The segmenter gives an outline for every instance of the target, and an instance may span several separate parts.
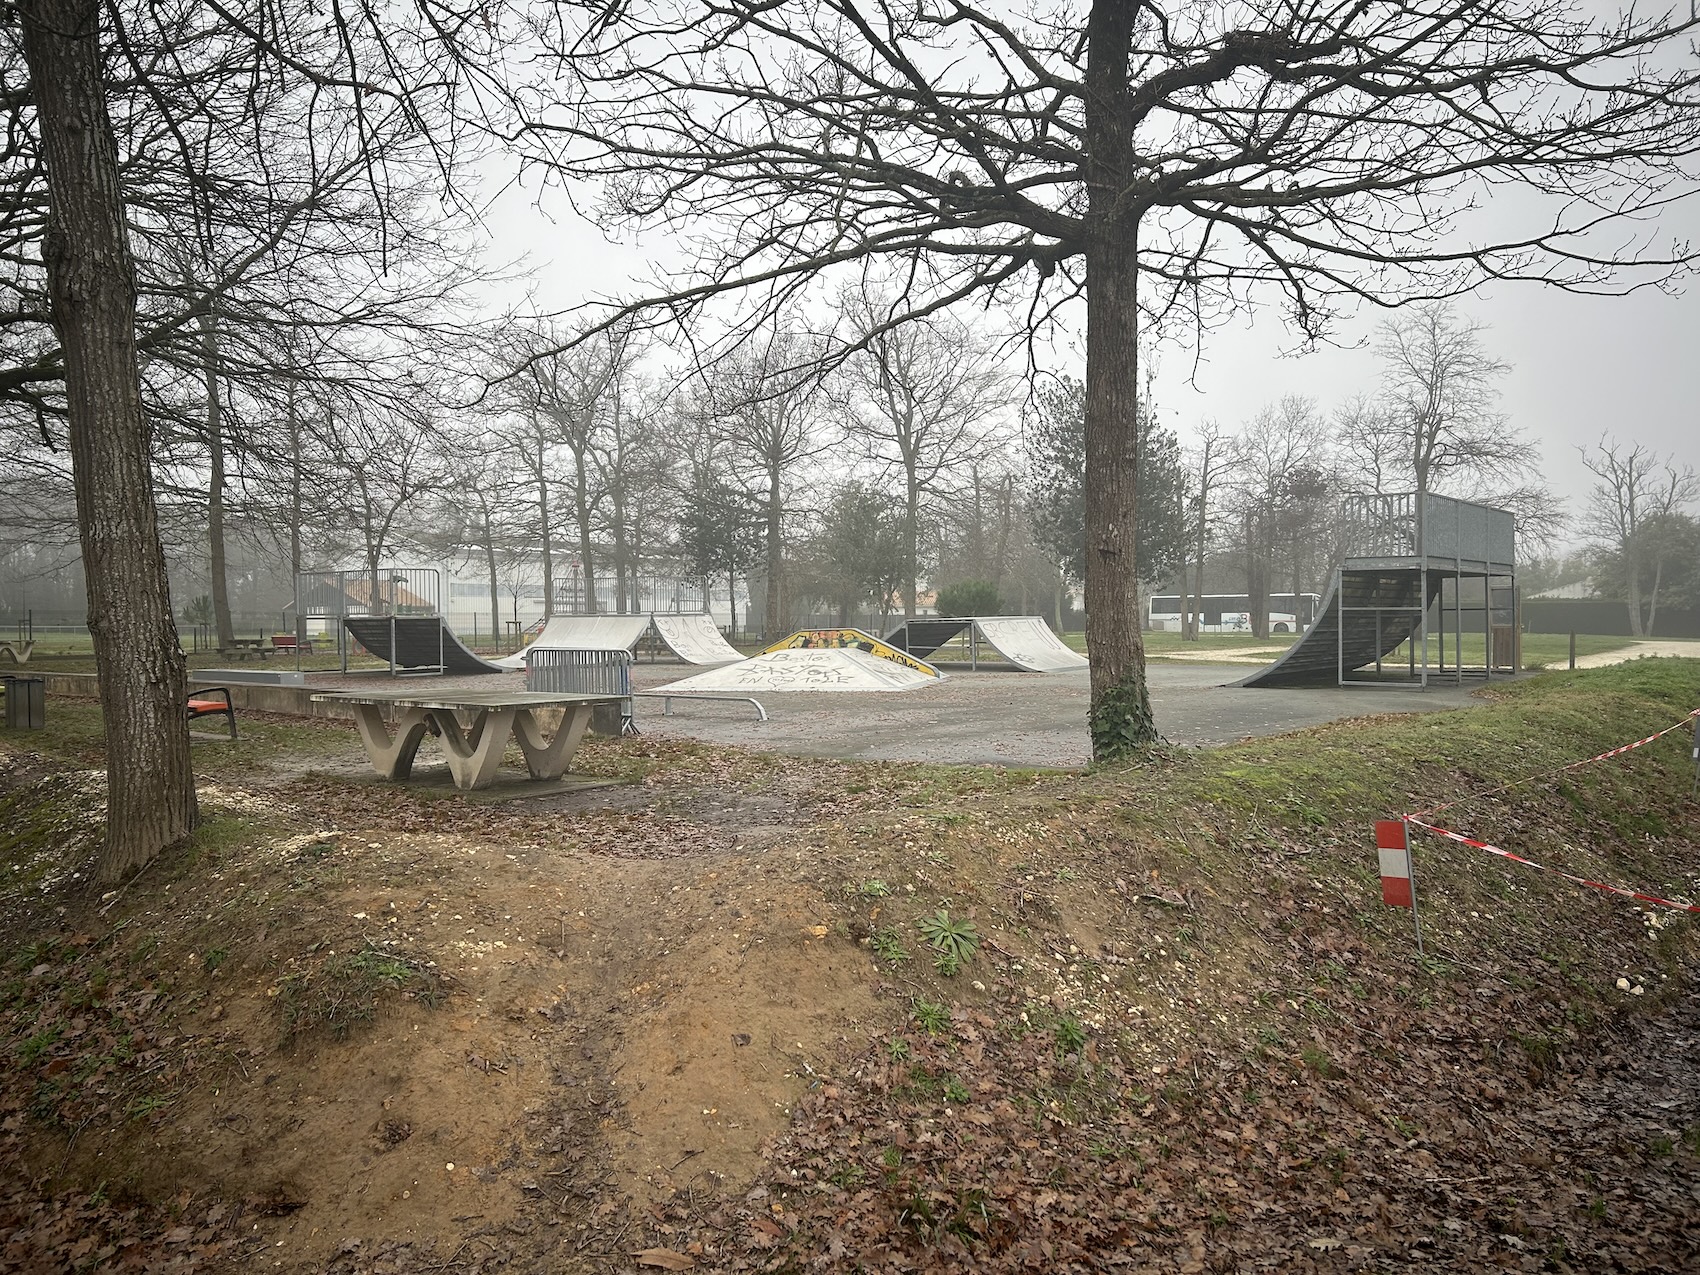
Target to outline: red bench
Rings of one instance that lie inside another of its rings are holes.
[[[230,739],[234,741],[237,737],[236,718],[228,687],[203,687],[192,691],[186,705],[187,719],[191,722],[204,716],[221,716],[226,717]],[[222,695],[222,699],[210,698]]]
[[[298,650],[302,653],[310,655],[314,653],[313,640],[309,638],[298,642],[296,635],[292,634],[273,634],[271,640],[273,649],[279,651],[294,651]]]

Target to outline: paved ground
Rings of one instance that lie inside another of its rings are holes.
[[[747,706],[681,700],[674,703],[675,716],[663,719],[657,702],[640,700],[637,717],[642,730],[794,753],[866,759],[1072,767],[1086,764],[1090,756],[1086,727],[1088,677],[1084,674],[959,673],[937,685],[903,693],[783,693],[760,697],[772,720],[760,724]],[[1171,742],[1192,746],[1223,744],[1247,737],[1276,734],[1342,718],[1378,713],[1435,711],[1468,705],[1472,686],[1416,691],[1401,689],[1248,690],[1225,685],[1244,675],[1244,668],[1227,665],[1152,665],[1147,670],[1159,729]],[[671,680],[658,666],[639,666],[634,682],[640,690]]]
[[[828,693],[769,692],[759,696],[771,719],[759,723],[748,704],[676,700],[672,717],[663,717],[660,701],[639,698],[635,713],[641,731],[661,737],[685,737],[787,753],[864,759],[1055,767],[1083,766],[1090,759],[1087,729],[1088,678],[1086,673],[1041,674],[960,671],[937,684],[908,692]],[[1171,742],[1188,746],[1209,746],[1300,729],[1338,719],[1390,712],[1430,712],[1466,706],[1478,683],[1420,691],[1403,688],[1242,689],[1227,684],[1245,675],[1245,665],[1191,663],[1149,664],[1148,674],[1159,731]],[[698,671],[686,665],[640,662],[634,666],[633,689],[650,690]],[[521,674],[430,679],[434,689],[460,688],[494,692],[522,687]],[[318,689],[352,689],[389,681],[386,673],[343,677],[316,673],[308,679]]]

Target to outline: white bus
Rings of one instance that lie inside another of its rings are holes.
[[[1200,630],[1207,633],[1251,633],[1251,599],[1246,595],[1204,595],[1201,608],[1196,600],[1190,600],[1188,610],[1201,610]],[[1272,633],[1301,632],[1314,624],[1322,598],[1314,593],[1278,593],[1269,595],[1269,626]],[[1180,631],[1182,627],[1182,598],[1178,595],[1152,595],[1148,602],[1148,627],[1157,630]]]

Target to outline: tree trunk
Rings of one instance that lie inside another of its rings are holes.
[[[1085,495],[1085,600],[1091,700],[1089,719],[1093,757],[1101,762],[1139,751],[1157,742],[1146,683],[1143,641],[1138,619],[1135,540],[1138,468],[1139,361],[1137,299],[1139,210],[1126,207],[1133,157],[1133,119],[1128,93],[1130,47],[1136,6],[1117,0],[1094,0],[1087,23],[1086,128],[1087,237],[1087,360],[1084,414],[1087,481]]]
[[[578,536],[582,586],[582,614],[593,615],[598,613],[592,552],[592,530],[589,497],[588,474],[583,453],[579,451],[576,455],[576,478],[575,511]]]
[[[552,615],[555,595],[550,512],[547,481],[545,467],[544,442],[540,431],[535,440],[535,463],[534,474],[537,484],[537,499],[539,515],[539,531],[542,560],[543,616],[546,622]]]
[[[199,321],[202,340],[203,370],[206,398],[206,427],[209,455],[209,485],[207,495],[210,593],[213,607],[217,648],[227,651],[233,644],[234,632],[230,609],[226,560],[224,513],[225,453],[222,431],[222,406],[218,376],[218,355],[216,322],[212,315],[202,315]]]
[[[1627,581],[1627,602],[1630,618],[1631,636],[1639,638],[1646,636],[1642,607],[1642,601],[1640,585],[1640,562],[1632,542],[1625,555],[1628,564]]]
[[[494,532],[488,509],[483,512],[483,537],[488,577],[492,624],[491,628],[493,648],[499,653],[502,649],[500,640],[501,628],[500,603],[500,590],[497,554],[494,544]]]
[[[102,8],[91,0],[25,0],[18,9],[48,180],[49,218],[43,251],[54,322],[65,361],[69,444],[106,742],[108,790],[106,839],[98,871],[109,882],[149,863],[163,848],[189,837],[196,823],[197,809],[185,713],[186,667],[171,614],[168,582],[153,497],[149,430],[142,408],[135,338],[135,287],[113,131],[104,100],[100,40]]]
[[[286,408],[289,422],[291,467],[290,480],[289,549],[295,631],[299,650],[307,638],[307,620],[302,612],[299,592],[299,579],[302,569],[301,535],[303,516],[303,465],[301,453],[301,427],[294,386],[290,385],[286,391]]]
[[[913,622],[916,618],[918,562],[918,520],[919,500],[918,481],[912,460],[906,467],[905,518],[905,577],[903,587],[903,601],[905,622]]]
[[[769,468],[769,486],[766,515],[766,592],[764,612],[763,637],[771,642],[781,636],[782,610],[781,592],[783,571],[782,521],[783,505],[781,474],[776,464]]]

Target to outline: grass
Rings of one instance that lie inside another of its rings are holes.
[[[294,971],[280,979],[277,999],[285,1033],[289,1038],[323,1030],[342,1040],[358,1025],[373,1021],[382,1001],[399,995],[435,1006],[444,995],[441,979],[431,968],[404,955],[368,944],[355,952],[341,954],[331,953],[304,969]]]

